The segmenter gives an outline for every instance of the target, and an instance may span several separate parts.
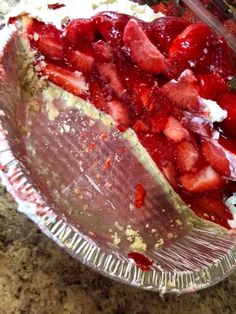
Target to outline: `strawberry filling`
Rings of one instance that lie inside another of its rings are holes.
[[[224,202],[236,189],[234,181],[236,181],[236,134],[234,128],[236,120],[236,95],[228,89],[227,79],[236,72],[229,49],[224,39],[214,34],[208,26],[200,22],[190,22],[178,17],[162,17],[150,23],[145,22],[127,15],[113,12],[103,12],[89,19],[78,19],[70,21],[61,30],[33,19],[27,30],[31,46],[36,50],[42,74],[55,84],[76,95],[92,103],[99,109],[111,115],[120,130],[124,130],[130,127],[135,131],[140,141],[174,189],[191,208],[202,218],[213,221],[229,229],[228,220],[234,219]],[[135,201],[136,207],[142,207],[145,202],[145,191],[140,183],[136,188]],[[220,117],[214,117],[214,111],[220,112]]]

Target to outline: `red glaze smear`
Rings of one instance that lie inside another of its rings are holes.
[[[136,185],[135,190],[135,206],[136,208],[140,208],[144,206],[145,203],[146,191],[142,184],[140,184],[140,183]]]
[[[133,260],[138,268],[139,268],[143,271],[150,271],[153,264],[153,261],[149,260],[148,258],[141,254],[136,252],[132,252],[128,253],[128,258]]]
[[[23,13],[17,16],[11,17],[8,19],[8,24],[12,24],[16,23],[19,19],[25,16],[27,16],[27,13]]]
[[[59,9],[66,6],[65,5],[65,4],[56,3],[54,4],[49,4],[48,7],[50,10],[55,10]]]
[[[8,24],[13,24],[17,21],[18,17],[10,17],[8,20]]]
[[[111,115],[120,131],[125,131],[129,126],[135,131],[140,141],[171,185],[184,201],[201,217],[229,228],[228,222],[233,216],[223,202],[236,191],[236,172],[231,171],[232,167],[236,167],[236,134],[235,130],[236,116],[236,94],[228,89],[227,78],[235,74],[235,67],[231,53],[224,39],[214,34],[208,26],[202,23],[189,21],[175,16],[162,17],[148,23],[128,15],[111,12],[102,12],[89,19],[76,19],[69,22],[62,31],[34,19],[28,29],[29,39],[32,47],[38,51],[39,60],[45,61],[40,72],[52,82],[70,92],[94,104],[96,108]],[[228,112],[228,116],[223,122],[212,125],[204,114],[199,102],[199,96],[216,102]],[[146,193],[144,188],[140,182],[134,189],[134,203],[137,208],[144,206]],[[220,141],[214,141],[214,132],[220,131]],[[109,159],[104,167],[109,169],[110,163]],[[227,160],[230,153],[231,163]]]

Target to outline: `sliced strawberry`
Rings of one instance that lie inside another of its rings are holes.
[[[214,169],[218,172],[226,176],[229,176],[230,174],[230,165],[228,160],[225,155],[225,154],[220,146],[219,147],[208,141],[204,141],[201,145],[202,152],[205,158]]]
[[[83,19],[79,18],[81,19],[75,19],[68,23],[66,27],[63,35],[67,42],[71,44],[76,45],[79,43],[89,42],[90,43],[95,41],[95,32],[94,25],[92,19]]]
[[[218,74],[217,74],[211,73],[213,74],[208,74],[200,75],[199,78],[200,83],[199,94],[202,97],[206,99],[209,99],[216,100],[216,99],[219,94],[227,92],[228,88],[228,86],[223,78]]]
[[[134,62],[143,70],[149,73],[156,73],[154,74],[164,73],[167,71],[167,67],[165,58],[163,54],[153,45],[146,35],[144,31],[140,25],[136,20],[132,19],[127,23],[125,28],[124,33],[123,39],[126,47],[129,48],[131,56]]]
[[[94,25],[95,23],[96,30],[102,37],[105,41],[112,45],[112,47],[119,47],[122,45],[123,41],[123,34],[125,26],[130,19],[131,18],[129,15],[116,13],[117,12],[102,12],[93,17]]]
[[[102,40],[100,40],[96,42],[93,44],[93,46],[95,54],[96,60],[100,62],[107,62],[112,61],[113,57],[113,51],[111,46]]]
[[[197,89],[198,89],[197,80],[193,74],[191,70],[185,70],[181,75],[178,80],[179,81],[172,80],[164,85],[161,89],[162,93],[166,95],[169,99],[180,107],[184,109],[190,110],[190,111],[199,109],[199,103]]]
[[[232,76],[235,74],[235,70],[231,51],[230,51],[225,39],[222,37],[215,36],[215,38],[209,48],[209,52],[205,57],[202,62],[202,66],[210,72],[215,73],[217,73],[222,76],[222,77],[227,79],[227,78]]]
[[[132,126],[133,130],[137,133],[150,131],[149,130],[148,124],[147,126],[142,120],[137,120],[133,126],[133,128]]]
[[[135,206],[136,208],[140,208],[144,206],[145,203],[146,191],[142,184],[137,184],[135,188]]]
[[[180,177],[180,181],[182,185],[187,191],[195,193],[209,192],[210,191],[216,190],[222,186],[223,185],[223,181],[221,177],[212,167],[209,166],[205,168],[194,174],[186,174]]]
[[[152,158],[157,164],[158,166],[162,168],[167,166],[169,161],[174,161],[175,143],[176,142],[170,141],[162,134],[160,132],[159,134],[150,132],[147,133],[139,133],[138,136],[142,144],[147,150]]]
[[[139,86],[139,96],[141,101],[144,108],[147,112],[152,112],[154,108],[154,104],[152,94],[152,90],[147,86],[143,84]]]
[[[141,104],[143,109],[150,115],[157,111],[161,110],[161,109],[167,112],[169,110],[173,111],[172,110],[174,105],[166,96],[161,90],[158,85],[157,82],[153,81],[148,82],[148,77],[145,81],[145,77],[144,76],[144,80],[140,82],[136,79],[137,84],[134,85],[132,89],[135,94],[134,102],[135,100],[135,102],[139,101]]]
[[[206,25],[201,23],[197,23],[189,26],[181,33],[176,37],[171,46],[169,52],[170,61],[177,71],[177,73],[181,73],[184,69],[190,68],[195,69],[198,65],[200,59],[204,53],[203,50],[207,48],[209,40],[212,34],[211,29]]]
[[[162,173],[163,173],[165,177],[172,186],[175,187],[177,186],[177,172],[174,164],[172,163],[174,162],[169,162],[167,165],[162,168]]]
[[[225,204],[224,204],[222,200],[218,199],[213,199],[215,198],[205,196],[205,197],[198,198],[193,204],[193,208],[198,215],[199,216],[203,218],[207,218],[207,216],[212,216],[210,215],[214,214],[219,218],[227,220],[231,220],[232,219],[232,215]]]
[[[180,74],[184,69],[191,68],[196,73],[200,74],[211,73],[217,73],[224,77],[227,77],[234,74],[234,69],[231,55],[224,39],[215,35],[208,26],[202,23],[196,23],[187,27],[180,35],[176,37],[171,46],[169,52],[170,63],[171,63],[173,70],[176,74]]]
[[[107,103],[108,101],[106,100],[110,98],[105,88],[96,80],[91,80],[89,86],[89,98],[91,102],[92,103],[99,109],[103,111],[108,112]]]
[[[165,134],[167,138],[175,142],[179,142],[184,140],[184,139],[188,138],[189,134],[187,130],[183,127],[179,121],[172,116],[169,116],[168,119],[166,126],[164,130],[164,134]]]
[[[67,60],[73,67],[75,69],[82,72],[83,73],[87,73],[91,72],[93,64],[94,64],[94,59],[92,56],[88,55],[87,54],[75,49],[70,47],[66,51],[65,56]]]
[[[112,101],[108,102],[109,113],[117,124],[126,127],[128,127],[130,123],[129,114],[127,107],[122,103],[119,101],[113,100],[115,101]]]
[[[118,97],[122,97],[123,94],[124,96],[125,90],[121,82],[115,65],[111,63],[97,63],[97,67],[99,72],[101,76],[110,86],[112,90]]]
[[[193,143],[187,142],[186,141],[181,143],[177,146],[176,153],[177,165],[181,172],[187,172],[192,170],[198,160],[199,156],[199,153],[196,147]]]
[[[155,40],[153,41],[159,43],[166,53],[167,52],[168,52],[172,42],[189,24],[189,23],[179,17],[167,16],[164,17],[161,17],[151,22],[150,27],[148,32],[150,36],[150,37]]]
[[[55,27],[55,26],[48,24],[47,25],[42,22],[37,21],[33,20],[31,25],[28,30],[28,31],[30,35],[30,39],[31,45],[39,51],[43,55],[51,60],[63,60],[64,56],[63,51],[63,42],[61,38],[62,32]]]
[[[77,96],[81,96],[86,94],[87,89],[86,82],[84,77],[81,73],[73,72],[70,71],[62,67],[57,66],[52,64],[47,64],[46,66],[41,68],[41,71],[43,75],[48,77],[48,79],[57,85],[61,87],[67,91],[72,93]]]
[[[226,134],[233,137],[235,140],[236,138],[236,95],[233,94],[228,92],[228,93],[221,94],[217,99],[217,101],[220,107],[226,110],[228,114],[227,118],[221,123],[223,129]]]
[[[136,97],[135,102],[139,102],[140,101],[143,108],[148,112],[153,112],[155,108],[155,96],[154,98],[155,89],[151,87],[146,85],[146,84],[139,83],[134,86],[133,91],[134,92]]]
[[[166,128],[169,117],[168,112],[167,114],[166,110],[161,110],[161,109],[151,115],[149,119],[150,123],[151,121],[152,131],[155,133],[159,133],[165,130]]]

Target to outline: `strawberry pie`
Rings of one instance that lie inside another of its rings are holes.
[[[104,1],[87,1],[81,6],[75,1],[46,2],[40,8],[21,14],[20,18],[24,21],[26,33],[31,47],[36,53],[35,65],[40,69],[40,75],[56,85],[93,104],[98,109],[110,115],[116,123],[118,129],[122,132],[132,127],[140,141],[172,187],[197,215],[227,228],[235,228],[234,211],[234,197],[236,190],[236,93],[229,88],[228,82],[235,74],[235,67],[231,52],[224,38],[217,35],[203,22],[190,22],[178,16],[166,16],[154,13],[150,7],[138,5],[128,0]],[[18,23],[18,18],[12,18],[9,23]],[[71,9],[74,2],[75,8]]]

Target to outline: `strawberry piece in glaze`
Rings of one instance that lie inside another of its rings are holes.
[[[198,92],[200,96],[206,99],[209,99],[216,100],[218,95],[219,95],[228,91],[228,86],[223,78],[218,74],[212,73],[212,74],[199,75],[200,87]]]
[[[185,109],[189,111],[195,111],[199,110],[199,104],[197,88],[197,80],[194,76],[191,70],[185,70],[180,76],[176,82],[176,80],[172,80],[164,85],[161,89],[162,93],[174,103],[183,109]]]
[[[195,193],[199,193],[212,191],[216,190],[221,187],[222,187],[223,183],[223,181],[221,177],[212,167],[209,166],[205,168],[194,174],[186,174],[180,177],[180,181],[183,186],[187,191]]]
[[[179,121],[172,116],[169,116],[167,121],[166,126],[163,132],[169,140],[176,142],[180,142],[188,138],[189,137],[189,133],[188,132],[182,125]]]
[[[130,19],[131,18],[129,15],[123,14],[119,14],[115,12],[104,12],[95,16],[93,19],[96,30],[103,39],[106,42],[112,45],[112,46],[119,47],[122,45],[123,41],[123,35],[124,29],[127,23]]]
[[[115,65],[111,63],[98,63],[97,66],[100,76],[111,88],[114,93],[120,98],[125,93],[125,89],[121,82]]]
[[[63,48],[63,42],[61,38],[61,36],[62,32],[57,29],[53,25],[47,24],[47,25],[42,22],[40,22],[36,20],[32,20],[32,21],[29,27],[28,31],[30,35],[30,39],[31,45],[47,58],[51,60],[59,61],[63,61],[64,57]]]
[[[95,29],[93,21],[88,19],[76,19],[69,22],[69,23],[66,27],[63,35],[65,39],[69,44],[76,45],[80,42],[85,43],[90,43],[94,42],[95,38]]]
[[[145,33],[141,26],[135,19],[131,19],[126,25],[124,32],[124,38],[123,36],[125,46],[130,50],[130,53],[133,60],[141,69],[149,73],[159,74],[160,73],[165,73],[167,70],[167,66],[166,61],[164,56],[151,42]]]
[[[232,220],[233,218],[231,213],[225,204],[218,198],[214,198],[214,196],[204,196],[206,197],[202,197],[198,198],[193,202],[192,207],[196,214],[200,217],[204,219],[210,220],[226,228],[230,228],[227,222],[228,220]]]
[[[130,122],[128,109],[127,108],[124,104],[119,101],[110,101],[109,103],[108,101],[108,106],[110,115],[112,116],[114,120],[117,124],[122,126],[126,128],[128,127]]]
[[[199,158],[199,153],[197,147],[193,143],[185,141],[179,144],[176,149],[176,154],[177,164],[179,169],[181,173],[192,171],[195,165]]]
[[[202,23],[196,23],[189,26],[180,34],[173,41],[169,51],[169,58],[175,74],[179,74],[187,68],[192,69],[194,73],[204,74],[207,73],[217,73],[225,78],[234,74],[234,68],[231,55],[230,54],[226,43],[224,39],[214,34],[208,26]]]
[[[82,52],[77,49],[74,49],[70,47],[69,48],[65,50],[65,58],[69,64],[71,64],[74,69],[82,72],[83,73],[87,73],[91,72],[93,64],[94,64],[94,58],[90,55]]]
[[[161,47],[167,54],[168,52],[173,40],[190,24],[188,22],[179,17],[174,17],[168,16],[166,17],[161,17],[155,20],[151,23],[149,27],[150,31],[148,31],[150,37],[154,43],[159,44],[160,44]]]
[[[230,174],[230,164],[221,147],[218,147],[212,143],[208,141],[206,141],[201,144],[202,152],[205,158],[217,172],[222,174],[226,176],[229,176]]]
[[[72,72],[65,68],[60,67],[52,64],[48,64],[44,67],[42,67],[41,71],[44,76],[48,77],[48,79],[57,85],[70,92],[77,96],[81,96],[87,93],[87,89],[84,76],[80,73],[78,73]]]
[[[114,54],[111,46],[104,41],[103,40],[99,40],[93,44],[93,47],[95,55],[96,60],[100,62],[108,62],[113,60]]]

